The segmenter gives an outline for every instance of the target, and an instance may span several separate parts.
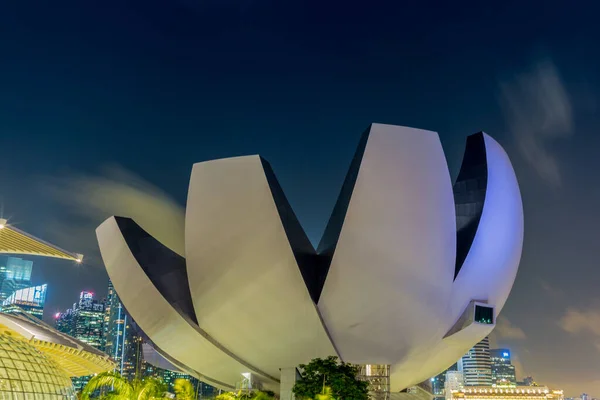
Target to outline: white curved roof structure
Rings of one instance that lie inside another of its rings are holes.
[[[296,218],[269,164],[258,155],[202,162],[193,166],[186,213],[185,254],[178,254],[165,247],[129,218],[111,217],[96,230],[105,267],[125,307],[156,347],[171,363],[218,387],[233,388],[242,373],[251,372],[265,387],[278,392],[280,369],[293,367],[317,357],[336,355],[346,362],[390,365],[392,393],[425,380],[449,366],[491,331],[511,289],[520,259],[523,235],[523,213],[517,180],[507,155],[498,143],[483,132],[469,136],[460,174],[453,186],[437,133],[375,123],[364,133],[318,249],[314,249]]]
[[[75,261],[79,263],[83,261],[83,255],[67,251],[27,233],[9,224],[6,219],[0,219],[0,253],[13,254],[33,255],[40,256],[65,259]]]

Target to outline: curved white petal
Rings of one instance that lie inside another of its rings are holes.
[[[487,134],[483,134],[487,161],[487,186],[483,210],[473,242],[463,265],[454,282],[452,303],[452,314],[459,315],[471,299],[487,301],[490,305],[495,307],[496,315],[500,312],[509,294],[515,279],[519,264],[522,250],[524,224],[522,203],[517,179],[509,159],[503,148]]]
[[[142,330],[158,346],[178,362],[202,374],[205,381],[214,386],[231,389],[238,383],[243,372],[252,372],[261,376],[260,371],[254,370],[247,364],[226,353],[216,345],[214,339],[210,337],[169,303],[148,276],[136,258],[115,217],[111,217],[98,227],[96,232],[102,257],[109,276],[126,309]],[[134,237],[133,246],[139,246]]]
[[[270,374],[278,375],[280,368],[298,365],[315,357],[335,355],[335,351],[327,335],[304,281],[296,258],[310,253],[312,249],[285,199],[267,164],[259,156],[248,156],[205,162],[194,165],[189,190],[186,217],[186,256],[190,288],[199,325],[202,329],[215,338],[226,348]]]
[[[393,390],[405,387],[404,383],[414,381],[419,374],[419,353],[426,355],[428,348],[443,337],[451,318],[446,313],[453,277],[455,253],[455,228],[454,203],[450,178],[445,158],[438,136],[435,132],[384,125],[374,124],[371,128],[332,261],[319,303],[319,308],[336,347],[345,361],[356,363],[385,364],[406,364],[411,372],[393,383]]]

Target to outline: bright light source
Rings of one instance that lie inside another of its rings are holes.
[[[2,229],[6,226],[4,224],[0,224],[0,229]]]

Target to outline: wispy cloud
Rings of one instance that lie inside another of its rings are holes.
[[[551,148],[552,142],[556,139],[573,135],[573,126],[572,107],[567,92],[556,67],[552,62],[547,61],[539,64],[530,71],[520,74],[512,80],[501,83],[501,103],[504,110],[507,123],[513,134],[519,150],[525,159],[544,181],[555,187],[559,187],[562,183],[562,175],[559,161]]]
[[[543,291],[549,296],[557,299],[561,298],[565,295],[564,294],[563,290],[559,288],[545,280],[541,279],[543,280],[540,280],[540,285]]]
[[[582,334],[587,333],[598,337],[600,342],[600,312],[592,309],[587,310],[569,309],[563,316],[559,322],[560,327],[567,332],[573,334]]]
[[[118,166],[106,168],[98,175],[75,175],[46,179],[42,187],[44,194],[58,201],[68,211],[68,217],[52,223],[52,235],[59,240],[61,235],[68,234],[64,241],[69,243],[80,252],[85,253],[87,260],[99,261],[95,233],[95,228],[107,218],[113,215],[131,217],[143,228],[168,247],[180,254],[184,254],[184,208],[158,188],[132,173]]]
[[[523,340],[527,338],[525,332],[520,328],[509,321],[506,317],[500,316],[496,322],[496,326],[494,329],[493,334],[495,337],[496,342],[506,339],[511,340]]]

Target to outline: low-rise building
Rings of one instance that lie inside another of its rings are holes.
[[[472,386],[457,390],[453,390],[446,394],[447,400],[564,400],[564,395],[562,390],[554,390],[547,387],[540,386],[536,387],[526,386]]]

